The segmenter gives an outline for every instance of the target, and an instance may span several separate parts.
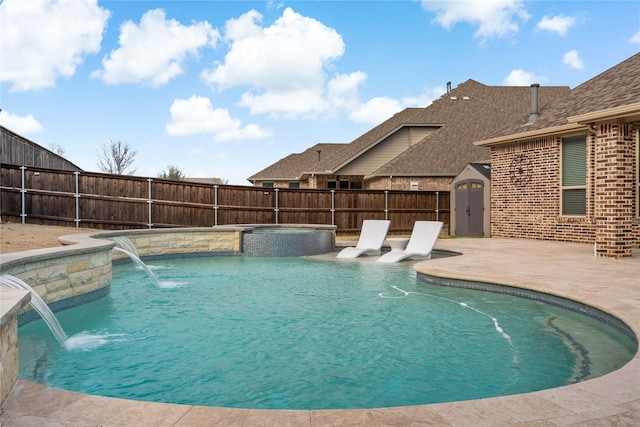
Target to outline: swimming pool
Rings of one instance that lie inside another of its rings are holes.
[[[498,294],[432,286],[418,280],[411,265],[384,266],[366,262],[344,263],[317,259],[277,258],[214,257],[171,259],[151,263],[161,278],[178,286],[158,290],[143,273],[129,265],[115,266],[111,294],[97,301],[57,313],[60,322],[78,346],[71,350],[61,349],[40,321],[20,327],[20,377],[75,391],[133,399],[234,407],[282,409],[355,408],[412,405],[512,394],[568,384],[601,375],[622,366],[635,354],[634,343],[621,333],[593,319],[553,306]]]

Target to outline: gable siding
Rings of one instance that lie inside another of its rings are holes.
[[[347,165],[336,172],[339,175],[368,175],[386,164],[436,130],[436,127],[412,126],[414,127],[404,127],[388,137],[355,159]]]

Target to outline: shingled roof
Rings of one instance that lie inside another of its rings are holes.
[[[423,110],[423,114],[419,118],[422,123],[441,123],[442,127],[373,173],[369,176],[453,176],[469,162],[482,162],[489,159],[490,153],[487,148],[474,146],[472,142],[489,135],[531,110],[531,87],[487,86],[472,80],[468,80],[440,98]],[[543,87],[539,89],[539,103],[544,104],[569,92],[569,87]]]
[[[624,61],[571,90],[569,94],[540,107],[539,112],[539,119],[528,125],[528,116],[524,115],[516,122],[497,131],[485,140],[479,140],[475,144],[487,146],[523,137],[533,137],[537,134],[541,134],[543,130],[550,131],[566,129],[571,125],[569,118],[590,113],[637,105],[640,110],[640,52]]]
[[[248,179],[277,179],[287,173],[290,180],[309,174],[334,174],[364,153],[404,127],[415,126],[427,126],[440,128],[404,152],[369,175],[365,179],[377,176],[455,176],[468,162],[484,162],[490,157],[488,148],[473,146],[474,141],[490,135],[509,123],[530,112],[531,104],[531,87],[487,86],[474,80],[469,79],[424,108],[408,108],[396,114],[348,144],[334,144],[332,151],[324,151],[321,160],[317,162],[316,145],[299,155],[291,155]],[[551,100],[569,93],[569,87],[540,87],[539,92],[539,104],[543,105]],[[301,164],[294,167],[290,164],[299,160]],[[303,172],[295,175],[291,174],[293,170]]]
[[[326,156],[330,156],[335,152],[347,145],[343,143],[319,143],[300,153],[291,154],[250,177],[248,181],[261,180],[286,181],[298,180],[303,172],[310,169],[322,159]]]

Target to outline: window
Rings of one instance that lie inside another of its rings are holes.
[[[288,188],[291,189],[299,189],[300,187],[300,182],[289,182],[288,184]]]
[[[263,182],[262,185],[262,187],[267,188],[272,188],[274,187],[274,183],[272,182]]]
[[[340,180],[339,185],[340,189],[349,189],[349,181],[347,180]]]
[[[337,184],[336,181],[327,181],[327,189],[335,189],[337,188]]]
[[[585,135],[562,138],[561,161],[561,209],[562,215],[586,215],[586,137]]]

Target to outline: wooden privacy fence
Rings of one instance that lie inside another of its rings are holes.
[[[114,229],[182,227],[244,224],[316,224],[335,225],[337,234],[358,233],[364,219],[390,219],[392,233],[410,233],[416,220],[442,220],[447,231],[450,220],[450,193],[427,191],[339,190],[279,189],[244,186],[214,185],[152,178],[39,168],[2,164],[0,168],[1,177],[0,196],[0,216],[3,221],[16,220],[26,223]]]

